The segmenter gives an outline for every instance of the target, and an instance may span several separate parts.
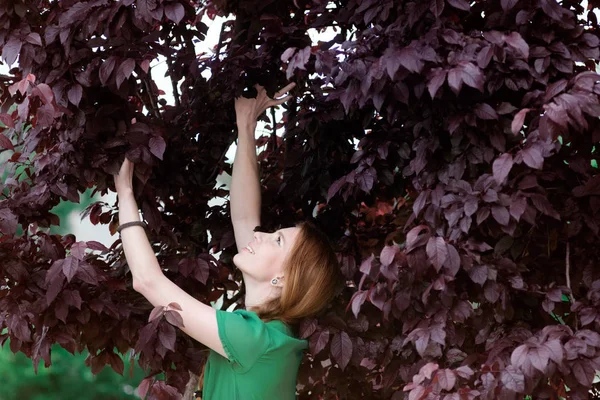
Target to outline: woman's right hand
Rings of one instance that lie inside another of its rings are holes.
[[[236,121],[239,127],[245,127],[254,126],[258,118],[267,108],[280,105],[292,98],[293,96],[289,95],[281,98],[282,95],[288,92],[296,86],[296,83],[291,83],[275,93],[274,99],[268,97],[265,88],[259,85],[254,85],[258,92],[255,98],[238,97],[235,101]]]
[[[118,194],[122,194],[128,192],[133,192],[133,182],[134,164],[129,159],[125,158],[123,163],[118,174],[114,175],[115,188]]]

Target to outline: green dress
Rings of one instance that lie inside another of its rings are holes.
[[[204,373],[203,400],[269,400],[278,399],[282,400],[295,399],[297,376],[304,350],[308,348],[308,341],[295,338],[289,326],[279,320],[263,322],[254,311],[236,310],[232,312],[217,310],[217,320],[219,336],[228,359],[211,350]]]

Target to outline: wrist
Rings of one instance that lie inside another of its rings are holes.
[[[133,189],[128,187],[126,188],[121,188],[117,189],[117,193],[118,201],[121,202],[125,200],[134,200],[134,196]]]
[[[238,132],[241,133],[254,133],[255,129],[256,129],[257,123],[256,121],[251,121],[244,119],[238,119],[236,122],[238,128]]]

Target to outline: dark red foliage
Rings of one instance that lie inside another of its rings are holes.
[[[265,228],[273,228],[313,216],[337,245],[348,286],[324,316],[302,322],[299,335],[310,340],[310,351],[299,373],[299,398],[350,399],[519,399],[525,394],[546,398],[587,398],[600,363],[600,178],[596,164],[600,137],[600,76],[594,72],[600,56],[596,0],[584,11],[579,1],[352,0],[346,1],[294,0],[262,1],[104,0],[82,1],[17,0],[0,4],[0,43],[4,62],[18,64],[3,81],[0,148],[11,154],[0,209],[0,273],[5,283],[0,292],[0,328],[7,328],[11,348],[50,365],[50,345],[56,342],[73,352],[88,348],[93,372],[108,364],[119,373],[124,368],[114,353],[135,349],[149,374],[139,390],[157,398],[172,398],[184,390],[189,370],[198,372],[206,353],[195,343],[172,328],[179,323],[176,308],[154,310],[133,291],[119,240],[110,247],[45,233],[60,220],[48,211],[62,199],[75,201],[87,187],[106,194],[125,154],[137,163],[136,192],[161,264],[171,279],[204,302],[238,287],[232,276],[233,239],[227,206],[208,206],[209,199],[229,194],[214,184],[221,171],[232,172],[224,154],[235,137],[233,99],[258,81],[272,92],[289,78],[299,83],[285,116],[285,136],[265,138],[267,149],[261,153]],[[235,14],[237,18],[224,24],[215,56],[195,55],[194,41],[203,40],[207,27],[200,19],[204,15]],[[148,64],[158,56],[166,58],[175,91],[175,106],[162,105]],[[115,205],[97,203],[85,215],[113,232],[117,226]],[[307,32],[333,27],[338,34],[328,42],[312,43]],[[166,382],[154,382],[152,375],[166,371]],[[17,236],[18,224],[27,230]]]

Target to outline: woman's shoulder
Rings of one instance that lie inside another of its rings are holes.
[[[282,321],[278,320],[272,320],[265,323],[270,334],[273,346],[277,347],[285,345],[286,346],[292,346],[300,349],[304,349],[308,347],[308,340],[298,338],[294,333],[293,329],[287,324]]]
[[[298,338],[295,334],[291,326],[280,320],[276,319],[267,321],[263,321],[254,311],[243,309],[237,309],[232,312],[240,315],[249,320],[252,320],[254,323],[264,325],[270,336],[272,341],[279,345],[283,344],[294,345],[303,348],[308,346],[307,340]]]

